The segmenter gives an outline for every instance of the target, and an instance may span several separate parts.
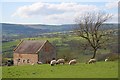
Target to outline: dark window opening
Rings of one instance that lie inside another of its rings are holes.
[[[23,60],[23,63],[25,63],[25,60]]]
[[[17,59],[18,62],[20,62],[20,59]]]
[[[27,59],[27,63],[30,63],[30,61],[31,60]]]

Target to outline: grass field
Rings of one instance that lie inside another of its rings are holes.
[[[56,47],[58,58],[63,58],[61,57],[70,55],[73,59],[73,57],[77,57],[77,55],[80,59],[81,62],[81,59],[83,63],[85,60],[83,60],[87,57],[85,56],[89,57],[89,56],[91,57],[90,50],[88,51],[84,51],[83,48],[79,47],[81,46],[76,46],[79,45],[77,44],[82,45],[82,43],[86,43],[86,40],[83,39],[77,36],[67,36],[66,39],[62,39],[59,35],[58,37],[46,38],[48,37],[39,37],[31,38],[30,39],[41,40],[49,40],[50,44],[51,43]],[[16,44],[19,44],[20,40],[14,40],[16,41],[12,41],[3,43],[2,47],[3,57],[4,58],[12,58],[13,56],[13,52],[14,48],[18,45]],[[106,54],[104,53],[110,53],[110,50],[108,49],[106,50],[102,49],[101,51],[101,49],[97,51],[100,53]],[[87,54],[89,53],[90,55],[85,55],[84,57],[84,53],[88,53]],[[29,39],[29,38],[25,38],[22,40],[29,40]]]
[[[38,64],[34,65],[28,65],[18,66],[4,67],[2,68],[3,72],[2,76],[4,77],[2,78],[117,78],[118,76],[118,62],[116,61],[112,61],[114,62],[98,62],[95,64],[91,64],[79,63],[75,65],[70,65],[66,64],[64,65],[50,66],[49,64],[37,65]]]

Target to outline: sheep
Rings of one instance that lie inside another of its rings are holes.
[[[69,61],[69,65],[76,64],[77,63],[76,59],[71,60]]]
[[[105,59],[105,61],[106,63],[109,59],[109,57]]]
[[[96,59],[90,59],[88,62],[88,64],[96,63]]]
[[[53,66],[58,62],[56,60],[52,60],[50,63],[51,66]]]
[[[65,62],[65,60],[63,59],[58,59],[56,64],[60,64],[60,63],[64,64]]]
[[[41,64],[43,63],[38,61],[37,64]]]

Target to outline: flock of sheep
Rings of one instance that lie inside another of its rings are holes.
[[[52,61],[51,59],[50,65],[53,66],[59,64],[65,64],[65,59],[59,59],[57,60],[53,59]],[[70,60],[68,64],[70,65],[75,64],[77,63],[76,59],[72,59],[74,60]]]
[[[59,64],[65,64],[65,59],[61,59],[55,60],[55,58],[54,58],[50,61],[50,65],[53,66]],[[96,63],[97,60],[92,58],[90,59],[85,63],[88,64]],[[78,63],[77,62],[77,60],[75,59],[73,59],[69,61],[68,64],[71,65]],[[108,58],[106,58],[105,61],[106,63],[108,60]],[[38,64],[42,64],[42,62],[37,62]]]
[[[52,61],[51,59],[50,65],[53,66],[59,64],[65,64],[65,59],[59,59],[57,60],[53,59]],[[68,64],[71,65],[78,63],[77,62],[77,60],[75,59],[71,59],[73,60],[70,60]],[[85,63],[88,64],[96,63],[96,59],[91,59],[87,62]]]

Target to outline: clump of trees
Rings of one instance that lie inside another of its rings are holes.
[[[77,25],[76,27],[75,25],[75,32],[78,36],[83,38],[87,40],[93,51],[93,55],[92,58],[95,58],[96,57],[96,53],[99,48],[102,47],[103,43],[104,45],[106,41],[109,40],[107,36],[109,34],[104,30],[102,28],[102,24],[103,24],[108,21],[108,20],[112,18],[112,15],[110,14],[108,14],[104,12],[95,12],[91,13],[89,12],[84,14],[78,18],[75,19],[75,21]]]

